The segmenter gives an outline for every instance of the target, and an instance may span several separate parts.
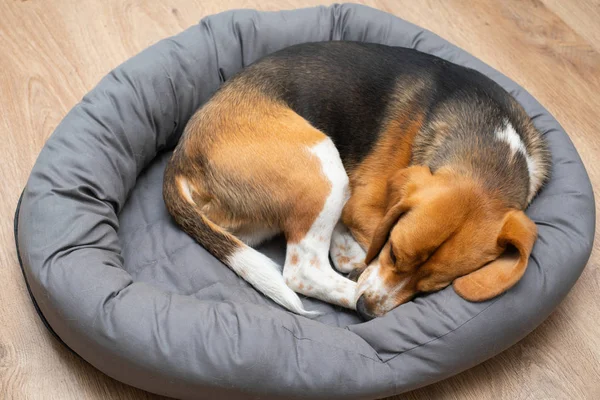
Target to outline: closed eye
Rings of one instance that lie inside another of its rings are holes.
[[[396,262],[396,257],[394,253],[393,247],[390,244],[390,257],[391,261],[395,266]]]

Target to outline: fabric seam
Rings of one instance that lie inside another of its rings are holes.
[[[455,328],[446,332],[446,333],[414,346],[395,355],[384,362],[387,363],[400,356],[404,354],[412,351],[418,348],[425,346],[438,340],[458,330],[469,322],[477,317],[499,301],[503,296],[496,299],[490,304],[486,307],[459,325]]]
[[[386,364],[380,359],[376,359],[362,353],[353,351],[335,346],[330,345],[310,338],[302,337],[297,336],[291,329],[283,325],[280,326],[292,335],[296,340],[301,341],[308,341],[319,344],[325,346],[337,349],[347,353],[355,354],[368,359],[379,364]],[[378,353],[373,349],[376,354]]]

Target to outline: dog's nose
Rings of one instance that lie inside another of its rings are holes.
[[[356,308],[357,312],[362,319],[366,321],[373,319],[376,316],[368,312],[366,305],[366,302],[364,294],[358,298],[356,305]]]

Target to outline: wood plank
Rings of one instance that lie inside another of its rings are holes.
[[[600,21],[600,0],[589,0],[577,3],[575,7],[573,2],[557,0],[540,0],[544,5],[559,17],[576,32],[592,47],[597,51],[600,51],[600,31],[599,27]]]

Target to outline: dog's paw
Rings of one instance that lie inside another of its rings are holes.
[[[366,254],[360,245],[356,241],[352,235],[345,226],[338,224],[333,232],[330,249],[330,255],[335,268],[340,272],[345,273],[349,273],[355,270],[363,270],[365,266],[364,262]]]

